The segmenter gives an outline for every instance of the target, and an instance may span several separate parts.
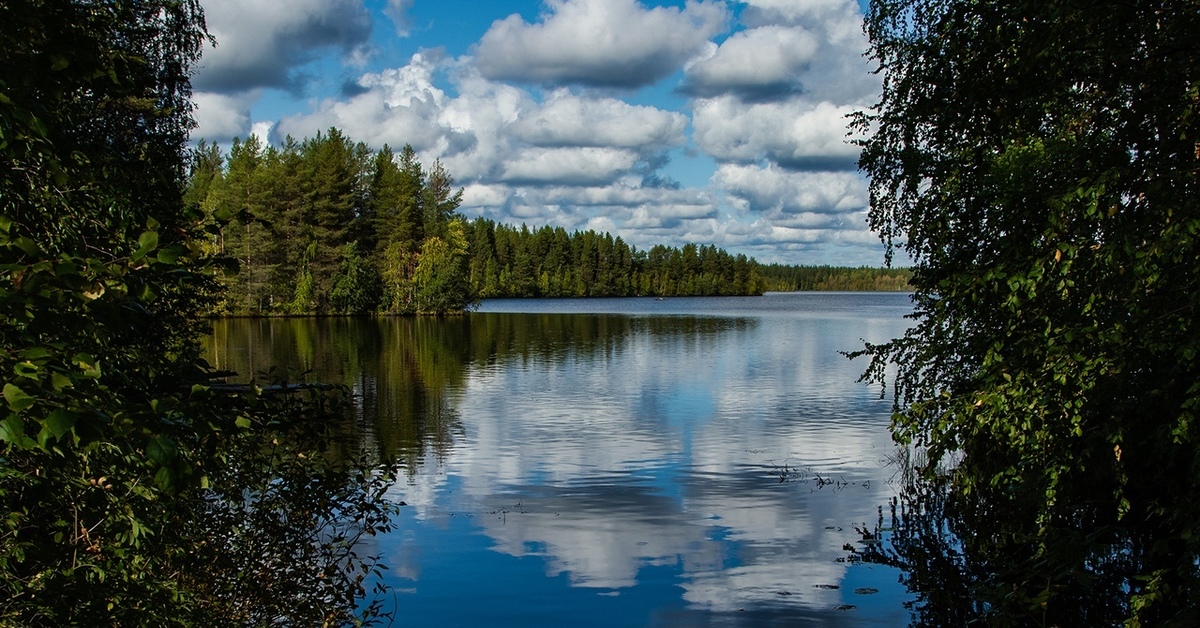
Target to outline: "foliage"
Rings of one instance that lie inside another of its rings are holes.
[[[239,262],[237,272],[226,279],[227,298],[215,312],[236,314],[389,313],[416,313],[415,291],[428,291],[414,282],[413,274],[430,239],[444,239],[461,201],[461,190],[454,190],[451,175],[436,161],[427,174],[409,145],[397,157],[387,145],[373,155],[363,142],[354,142],[335,127],[301,142],[289,138],[280,146],[263,146],[254,136],[244,141],[235,139],[226,158],[203,142],[195,150],[187,192],[216,221],[227,221],[213,238],[212,247]],[[437,313],[461,311],[473,305],[474,296],[460,290],[451,298],[442,298]],[[456,269],[462,260],[446,258],[440,261]]]
[[[419,261],[413,273],[413,281],[417,288],[414,307],[418,313],[433,313],[453,311],[457,304],[470,303],[473,299],[467,279],[467,249],[462,220],[453,220],[444,227],[444,237],[432,236],[427,237],[422,247]]]
[[[977,535],[990,540],[1009,533],[1011,523],[996,512],[989,521],[966,518],[958,509],[960,500],[955,498],[952,478],[944,469],[933,473],[926,470],[924,479],[906,482],[902,487],[901,498],[893,500],[886,520],[882,507],[873,531],[861,527],[862,541],[858,546],[847,546],[851,553],[848,560],[887,565],[902,571],[901,581],[915,597],[904,605],[912,611],[912,626],[935,628],[985,623],[992,625],[1054,625],[1055,618],[1068,617],[1082,625],[1118,625],[1128,611],[1126,593],[1119,578],[1089,582],[1088,596],[1066,598],[1064,590],[1053,601],[1053,615],[1041,607],[1028,609],[996,608],[990,596],[979,594],[1000,583],[1012,584],[1011,574],[997,581],[997,572],[1009,568],[996,560],[1006,556],[981,550],[970,538]],[[1120,552],[1096,558],[1093,570],[1102,565],[1108,574],[1119,574],[1129,566],[1119,564],[1128,558]]]
[[[546,226],[532,231],[523,225],[519,228],[480,218],[469,223],[466,233],[470,244],[469,274],[472,287],[482,297],[581,297],[758,295],[768,286],[757,262],[742,255],[734,256],[712,245],[700,246],[689,244],[679,248],[658,245],[644,252],[609,234],[586,231],[569,234],[563,229]]]
[[[220,384],[194,393],[195,397],[241,411],[238,419],[249,426],[208,436],[205,455],[217,462],[190,503],[197,504],[190,520],[177,523],[187,529],[188,555],[177,563],[180,583],[194,604],[187,622],[202,625],[348,625],[366,623],[383,618],[380,557],[358,555],[364,538],[390,531],[394,508],[384,496],[394,480],[394,467],[375,467],[359,455],[342,451],[329,419],[344,413],[339,407],[349,396],[338,392],[298,391],[268,399],[250,389],[249,398],[227,400]]]
[[[369,265],[368,261],[359,254],[357,244],[352,242],[344,247],[343,259],[332,288],[330,296],[330,304],[335,311],[359,314],[372,313],[380,302],[381,285],[379,275]]]
[[[907,269],[861,267],[857,268],[824,266],[791,266],[773,264],[762,267],[762,271],[771,291],[907,291],[912,273]]]
[[[859,165],[871,176],[871,222],[890,246],[900,246],[914,262],[916,324],[904,338],[867,350],[876,357],[871,373],[882,380],[885,362],[897,365],[895,438],[926,456],[926,481],[934,481],[938,465],[953,459],[945,508],[961,523],[963,551],[972,565],[984,567],[967,584],[987,620],[997,623],[1090,624],[1127,620],[1131,626],[1195,622],[1200,604],[1200,506],[1194,498],[1200,488],[1196,411],[1200,403],[1200,244],[1200,115],[1200,13],[1192,1],[1089,3],[1071,1],[988,3],[955,0],[874,0],[866,27],[885,82],[881,102],[856,122],[867,135]],[[1101,615],[1089,615],[1083,601],[1094,598],[1116,600]]]
[[[203,327],[198,314],[215,306],[217,291],[206,216],[184,204],[185,146],[191,122],[189,72],[206,37],[199,3],[187,0],[44,2],[17,0],[0,4],[0,390],[0,625],[214,625],[251,621],[231,612],[249,592],[245,587],[212,592],[205,585],[229,574],[250,575],[249,556],[225,555],[226,522],[203,504],[265,494],[264,487],[321,480],[339,484],[315,492],[323,503],[303,512],[287,502],[242,502],[239,512],[265,514],[267,504],[280,503],[297,522],[296,536],[315,525],[356,526],[371,532],[384,524],[375,511],[353,510],[375,489],[334,467],[234,468],[219,452],[260,449],[285,433],[275,423],[280,406],[249,395],[215,394],[201,383],[206,377],[195,340]],[[354,589],[330,585],[351,596],[323,597],[312,578],[292,572],[266,574],[277,584],[262,591],[306,591],[325,617],[349,619],[355,612]],[[213,188],[220,159],[210,149],[201,153],[208,186]],[[346,556],[307,554],[296,570],[344,560]],[[298,607],[287,611],[304,624],[318,616]],[[194,558],[206,552],[226,558],[197,565]],[[320,406],[304,405],[318,418]]]
[[[327,318],[299,317],[266,319],[228,318],[214,322],[214,335],[207,341],[208,355],[218,369],[253,373],[267,363],[281,369],[311,371],[312,379],[356,388],[353,400],[356,416],[378,416],[392,419],[373,422],[371,437],[361,442],[380,460],[395,461],[410,474],[416,473],[425,457],[443,459],[453,450],[455,439],[463,435],[462,419],[452,399],[456,391],[461,391],[467,379],[467,364],[483,330],[473,325],[478,316],[435,319],[428,317],[347,317]],[[333,442],[360,438],[360,431],[347,421],[334,424],[344,432],[331,434]],[[362,385],[364,381],[388,382],[386,386]]]

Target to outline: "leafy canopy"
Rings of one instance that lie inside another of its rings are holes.
[[[388,510],[378,505],[385,476],[351,472],[343,461],[314,457],[323,449],[310,421],[320,422],[323,401],[271,403],[252,393],[233,395],[209,387],[196,343],[202,312],[212,308],[216,288],[204,214],[184,204],[185,146],[192,125],[189,76],[206,36],[200,4],[193,0],[7,0],[0,4],[0,562],[0,625],[244,625],[337,623],[365,619],[379,608],[357,609],[375,561],[355,555],[356,540],[387,527]]]
[[[1200,11],[1194,1],[1172,0],[1101,3],[1073,1],[874,0],[865,26],[884,81],[881,102],[856,120],[866,138],[859,165],[870,176],[871,222],[892,251],[898,249],[914,261],[916,324],[904,338],[869,349],[878,379],[889,361],[897,366],[894,436],[923,455],[927,480],[949,467],[950,502],[969,561],[987,567],[968,589],[994,619],[1071,623],[1184,621],[1195,617],[1200,587],[1197,559],[1200,554],[1200,423],[1200,244]],[[1116,601],[1098,611],[1087,601],[1098,598]]]

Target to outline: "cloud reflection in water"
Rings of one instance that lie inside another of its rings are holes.
[[[893,599],[890,607],[874,608],[870,617],[833,609],[856,602],[853,590],[834,587],[846,580],[848,569],[887,571],[879,567],[840,563],[842,545],[857,539],[853,526],[875,521],[877,507],[893,495],[882,460],[892,449],[886,430],[890,403],[855,381],[861,367],[836,353],[901,333],[906,323],[885,307],[879,317],[805,312],[803,316],[632,316],[477,314],[471,321],[535,338],[546,327],[571,328],[587,316],[601,333],[569,342],[567,333],[537,350],[494,353],[470,363],[463,387],[449,394],[464,432],[444,458],[429,458],[396,489],[415,509],[415,525],[437,527],[456,517],[469,517],[471,532],[487,539],[489,551],[517,559],[537,559],[547,579],[564,578],[569,587],[622,596],[645,587],[674,590],[680,601],[674,616],[751,625],[789,617],[886,625],[907,622],[894,572],[863,576]],[[897,295],[857,295],[869,301],[896,304]],[[631,614],[616,623],[644,626],[649,618]],[[411,557],[399,546],[389,559],[399,566]],[[471,553],[460,556],[464,573],[473,570]],[[524,584],[513,581],[510,595],[521,597]],[[414,597],[421,598],[424,583],[417,577]],[[821,487],[817,477],[836,480]],[[401,609],[419,600],[400,600]]]

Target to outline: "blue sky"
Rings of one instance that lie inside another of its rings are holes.
[[[880,86],[866,58],[860,6],[853,0],[689,0],[678,2],[627,0],[201,0],[218,47],[207,50],[194,79],[198,126],[192,136],[222,143],[254,133],[273,143],[289,134],[300,139],[334,126],[372,147],[412,145],[427,165],[439,158],[465,190],[461,213],[510,223],[608,231],[643,249],[655,244],[709,243],[768,262],[845,265],[881,265],[882,247],[866,225],[866,182],[853,166],[858,152],[847,141],[846,114],[873,104]]]

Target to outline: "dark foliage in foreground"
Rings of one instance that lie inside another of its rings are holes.
[[[200,5],[188,0],[46,2],[14,0],[0,4],[0,470],[0,625],[233,625],[355,623],[377,618],[379,607],[366,602],[376,561],[355,555],[357,540],[387,528],[390,509],[380,501],[389,470],[364,471],[352,452],[331,451],[320,438],[334,398],[271,400],[252,389],[240,393],[212,388],[196,343],[205,312],[216,299],[215,268],[203,245],[209,223],[183,203],[185,141],[191,124],[189,72],[206,37]]]
[[[889,245],[901,246],[914,263],[916,324],[904,338],[866,351],[876,358],[871,374],[882,381],[885,362],[898,366],[894,435],[923,458],[921,482],[932,482],[958,534],[965,576],[959,589],[981,619],[994,624],[1084,625],[1127,620],[1129,625],[1194,625],[1200,617],[1200,421],[1200,49],[1200,12],[1192,1],[1077,2],[1072,0],[992,3],[954,0],[875,0],[869,10],[867,31],[884,79],[882,101],[858,121],[867,133],[860,164],[871,177],[871,222]]]

